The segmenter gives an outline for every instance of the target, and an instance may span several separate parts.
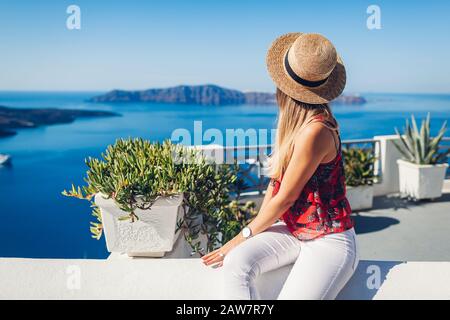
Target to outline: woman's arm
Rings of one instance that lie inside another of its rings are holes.
[[[265,208],[267,204],[270,200],[272,198],[273,190],[273,186],[271,182],[270,182],[266,190],[266,192],[262,203],[260,207],[259,211],[261,211]]]

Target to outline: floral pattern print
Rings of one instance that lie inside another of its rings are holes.
[[[320,164],[312,176],[306,184],[294,205],[283,214],[282,218],[293,235],[302,240],[311,240],[329,233],[334,233],[343,232],[353,227],[354,223],[350,216],[351,214],[351,208],[346,195],[345,176],[341,149],[340,136],[339,139],[339,146],[337,155],[332,161]],[[278,194],[282,179],[278,180],[272,179],[272,185],[274,186],[273,195]]]

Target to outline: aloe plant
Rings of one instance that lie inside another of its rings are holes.
[[[450,154],[450,148],[443,152],[439,152],[439,145],[446,131],[447,121],[444,121],[438,133],[435,137],[430,137],[430,113],[428,113],[426,119],[422,120],[420,130],[418,128],[414,115],[411,115],[411,124],[406,118],[406,124],[404,128],[404,135],[400,134],[397,128],[395,126],[395,132],[399,137],[401,144],[394,141],[394,144],[406,161],[417,164],[435,164],[443,162],[447,159],[448,154]]]
[[[94,203],[93,198],[96,193],[101,193],[107,197],[113,199],[118,207],[127,213],[120,220],[128,219],[132,223],[139,217],[134,213],[137,208],[144,209],[149,209],[158,197],[182,193],[184,197],[184,205],[189,207],[182,220],[178,222],[178,228],[183,229],[185,238],[195,252],[203,253],[212,250],[237,233],[249,220],[255,214],[254,207],[250,204],[245,204],[231,198],[230,194],[239,194],[236,189],[238,185],[237,173],[239,169],[237,165],[221,165],[217,167],[209,163],[202,155],[200,151],[173,144],[169,140],[162,143],[154,143],[141,139],[118,139],[114,145],[109,146],[100,158],[89,158],[85,160],[88,170],[85,178],[86,186],[72,186],[69,191],[63,190],[62,195],[86,200],[91,203],[92,215],[96,218],[96,222],[91,222],[90,230],[93,238],[100,239],[103,229],[100,210]],[[198,239],[201,232],[207,236],[207,248],[200,248]],[[236,223],[241,227],[236,229]],[[199,226],[198,221],[202,221]]]
[[[374,165],[376,158],[373,153],[373,148],[353,148],[344,148],[342,149],[344,161],[344,168],[346,184],[347,186],[351,186],[372,185],[374,181],[375,177],[374,172]]]

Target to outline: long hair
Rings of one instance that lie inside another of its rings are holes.
[[[328,104],[309,104],[298,101],[290,97],[277,88],[276,95],[277,103],[279,107],[277,126],[276,139],[274,149],[269,159],[269,176],[274,179],[280,179],[285,171],[292,156],[295,138],[299,132],[312,116],[322,115],[334,125],[329,129],[338,130],[338,125]]]

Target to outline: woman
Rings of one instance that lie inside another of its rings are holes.
[[[277,87],[277,99],[279,110],[277,137],[274,151],[270,158],[271,180],[259,213],[237,236],[218,249],[204,256],[202,261],[207,265],[224,266],[226,297],[232,299],[259,299],[254,283],[255,279],[259,274],[294,263],[289,275],[280,292],[278,299],[334,299],[352,275],[358,263],[358,258],[350,206],[346,197],[345,182],[338,125],[327,103],[342,94],[346,79],[345,68],[332,43],[321,35],[315,34],[289,33],[276,39],[269,50],[267,57],[268,70]]]

